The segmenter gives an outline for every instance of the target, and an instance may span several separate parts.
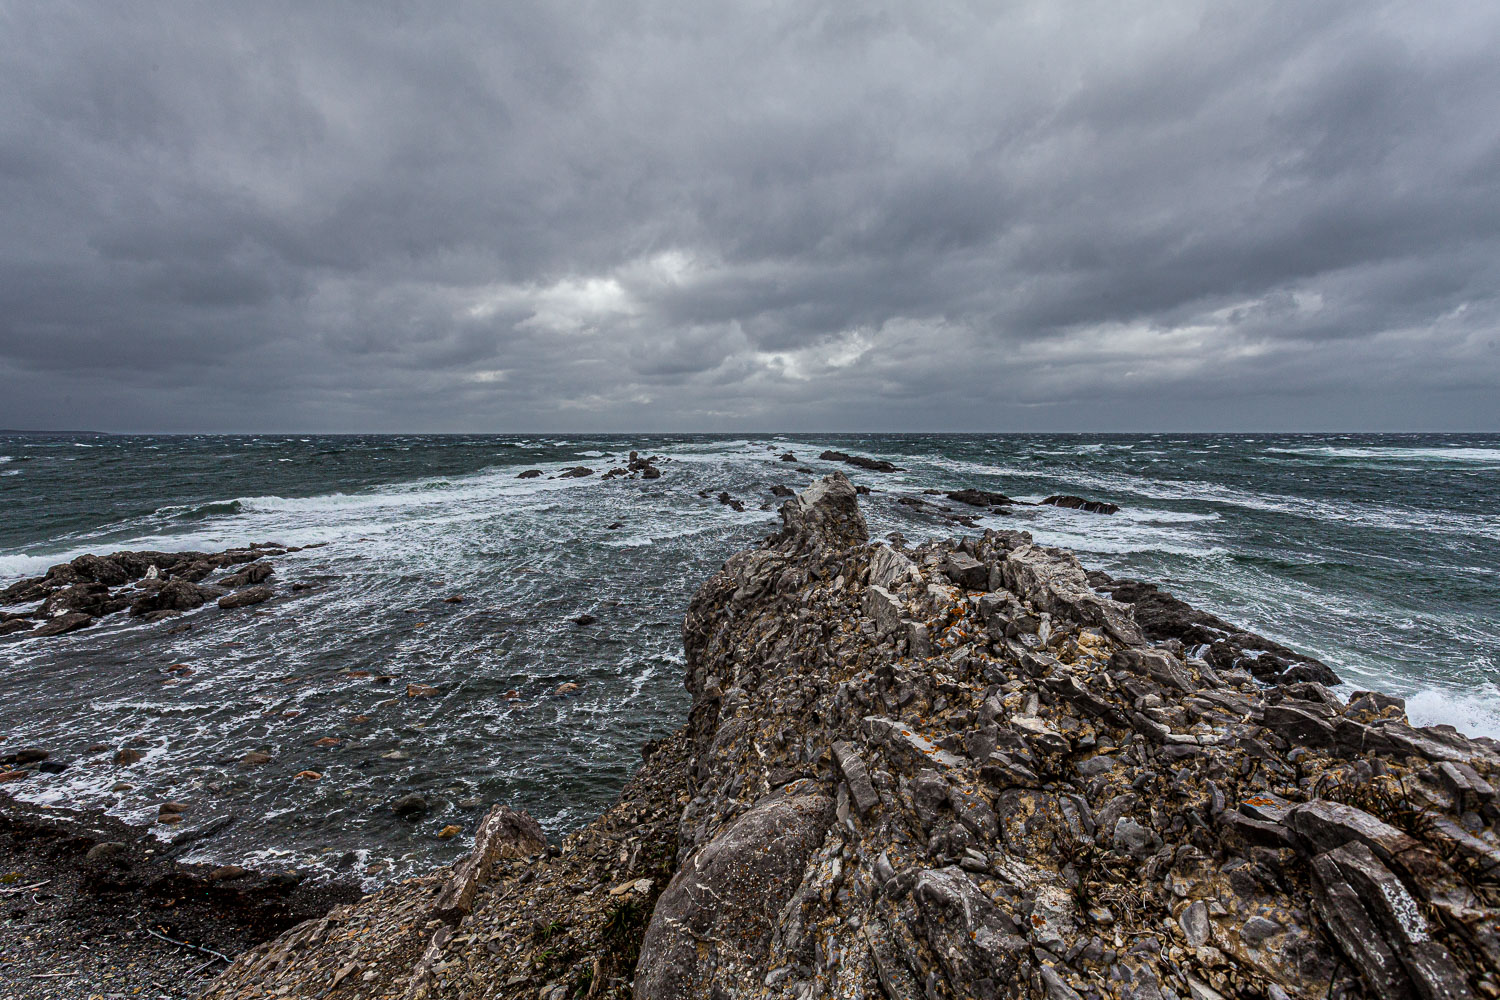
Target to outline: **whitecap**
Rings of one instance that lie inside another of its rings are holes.
[[[1415,726],[1430,726],[1446,724],[1471,737],[1487,737],[1500,740],[1500,694],[1478,695],[1433,688],[1428,688],[1408,697],[1406,707],[1409,720]]]

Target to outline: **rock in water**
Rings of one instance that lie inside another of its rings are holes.
[[[1069,495],[1053,495],[1042,500],[1041,504],[1084,510],[1088,512],[1104,514],[1113,514],[1118,512],[1120,508],[1116,505],[1108,502],[1089,500],[1080,497]]]
[[[218,602],[218,606],[223,609],[236,609],[262,603],[271,599],[275,595],[269,586],[260,585],[250,587],[221,597]]]
[[[863,456],[857,456],[832,450],[827,450],[819,455],[820,460],[841,462],[863,469],[880,472],[891,472],[904,471],[888,461],[875,459]]]

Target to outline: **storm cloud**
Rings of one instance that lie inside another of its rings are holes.
[[[731,8],[629,1],[593,4],[220,3],[0,3],[0,427],[178,431],[583,430],[1500,429],[1500,7],[1492,3],[1109,3],[741,4]]]

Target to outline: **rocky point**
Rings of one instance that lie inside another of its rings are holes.
[[[1400,700],[1369,691],[1338,697],[1317,663],[1136,583],[1089,576],[1071,553],[1035,544],[1026,532],[995,532],[910,547],[871,541],[851,482],[836,472],[782,506],[783,528],[760,548],[735,554],[694,596],[683,627],[691,714],[681,731],[646,748],[644,765],[605,815],[549,848],[529,818],[499,806],[480,828],[472,853],[453,869],[384,889],[242,955],[208,996],[564,998],[991,998],[1150,1000],[1500,997],[1500,745],[1408,723]]]

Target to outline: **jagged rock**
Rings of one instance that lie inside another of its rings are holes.
[[[218,585],[228,588],[237,588],[260,583],[274,573],[274,568],[268,563],[257,561],[244,566],[237,572],[224,577],[217,581]]]
[[[445,918],[452,919],[470,912],[476,894],[480,886],[489,876],[498,860],[507,857],[526,857],[544,852],[547,847],[546,839],[538,823],[528,814],[502,804],[494,807],[481,822],[471,852],[456,865],[450,882],[439,894],[434,904],[434,912]]]
[[[859,507],[856,493],[852,484],[842,473],[835,472],[783,505],[780,512],[783,522],[782,536],[787,539],[808,541],[814,544],[829,546],[855,545],[868,541],[868,528]]]
[[[989,567],[962,551],[949,552],[943,564],[943,572],[956,584],[972,590],[983,590],[988,586],[989,576]]]
[[[1500,914],[1487,873],[1500,867],[1497,748],[1443,728],[1412,728],[1397,703],[1361,694],[1350,702],[1282,665],[1265,688],[1233,659],[1272,651],[1226,623],[1216,654],[1138,626],[1141,591],[1086,572],[1070,554],[1036,545],[1027,533],[990,531],[963,540],[871,546],[852,484],[836,473],[782,506],[783,528],[759,548],[735,554],[694,595],[684,619],[685,682],[694,702],[682,731],[645,749],[643,769],[608,812],[550,852],[386,889],[337,915],[338,927],[304,929],[237,961],[209,996],[216,1000],[249,995],[442,998],[568,996],[782,1000],[798,997],[1046,997],[1055,1000],[1414,998],[1500,996]],[[445,887],[473,885],[472,903],[432,908]],[[954,586],[949,569],[964,577],[983,567],[985,588]]]
[[[542,470],[536,469],[529,470],[526,470],[518,474],[516,478],[523,479],[529,479],[540,478],[544,474]]]

